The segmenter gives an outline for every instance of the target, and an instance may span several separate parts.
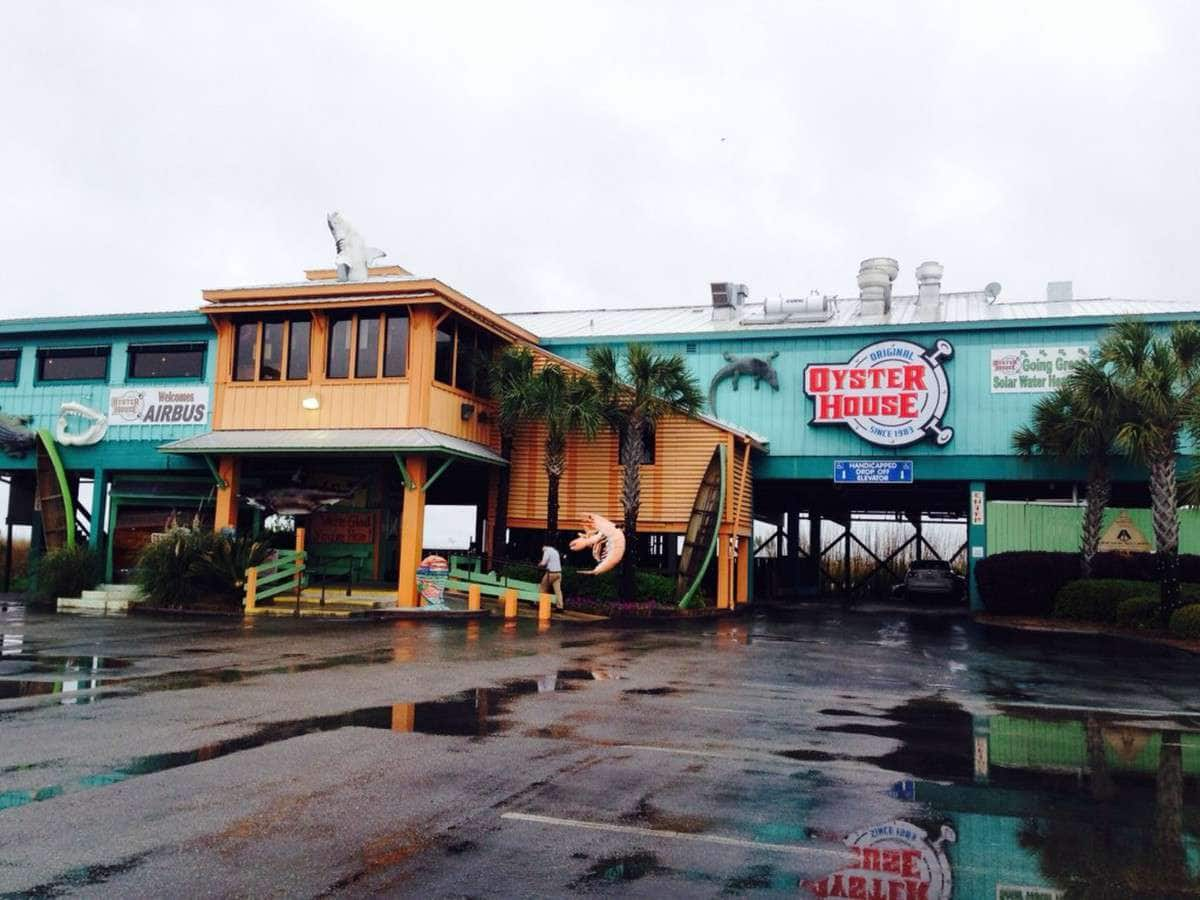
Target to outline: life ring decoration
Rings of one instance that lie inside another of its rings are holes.
[[[108,427],[107,417],[98,411],[78,402],[62,402],[54,434],[56,442],[65,446],[83,446],[94,445],[105,437]],[[68,430],[71,423],[69,417],[78,418],[90,423],[80,431],[72,432]]]
[[[946,446],[954,437],[954,429],[945,425],[944,420],[950,397],[950,389],[945,364],[955,353],[950,341],[938,339],[930,349],[908,340],[889,339],[863,347],[847,363],[807,365],[804,374],[804,391],[814,402],[812,425],[844,425],[867,442],[884,447],[902,447],[930,437],[938,448]]]

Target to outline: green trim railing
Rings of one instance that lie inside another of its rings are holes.
[[[288,593],[294,593],[298,599],[301,591],[308,585],[305,551],[278,551],[273,559],[246,570],[245,597],[245,612],[254,612],[260,601]]]

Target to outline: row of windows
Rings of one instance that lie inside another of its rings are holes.
[[[410,324],[408,309],[330,316],[324,355],[326,379],[348,379],[405,378],[409,355]],[[309,378],[312,334],[309,319],[242,321],[236,326],[232,376],[234,381],[305,380]],[[464,321],[450,318],[437,325],[435,336],[434,379],[477,395],[488,395],[482,362],[490,357],[495,347],[493,336]]]
[[[182,343],[175,344],[133,345],[128,347],[126,378],[131,379],[199,378],[203,377],[206,343]],[[38,348],[36,354],[35,378],[39,382],[107,381],[111,352],[110,346]],[[19,380],[20,349],[0,349],[0,383],[14,384]]]

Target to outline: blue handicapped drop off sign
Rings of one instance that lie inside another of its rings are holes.
[[[909,484],[913,483],[913,462],[909,460],[877,459],[862,459],[858,460],[834,460],[834,483]]]

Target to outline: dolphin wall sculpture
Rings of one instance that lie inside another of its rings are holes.
[[[769,354],[766,359],[758,357],[735,357],[729,353],[723,354],[728,364],[719,369],[711,380],[708,395],[710,412],[716,416],[715,398],[717,389],[721,382],[727,379],[732,379],[732,388],[737,391],[741,375],[748,375],[753,378],[754,388],[758,389],[761,382],[765,381],[773,390],[779,391],[778,377],[771,363],[779,354],[778,350]]]

